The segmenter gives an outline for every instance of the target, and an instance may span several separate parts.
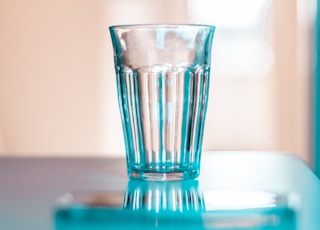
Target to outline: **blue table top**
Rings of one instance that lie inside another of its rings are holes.
[[[196,180],[163,182],[147,182],[128,180],[126,173],[125,158],[105,158],[99,157],[83,158],[0,158],[0,229],[47,229],[57,230],[125,228],[134,229],[171,229],[175,228],[196,229],[292,229],[301,230],[317,229],[320,224],[320,181],[304,162],[292,155],[268,152],[220,151],[220,152],[203,152],[200,177]]]

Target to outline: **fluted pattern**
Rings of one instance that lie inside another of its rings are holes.
[[[210,70],[209,66],[199,66],[195,68],[179,66],[158,65],[132,69],[125,67],[117,68],[117,84],[118,88],[119,102],[126,145],[126,150],[129,167],[145,170],[151,169],[161,172],[168,172],[179,169],[183,170],[187,167],[199,167],[203,133],[209,86],[209,74]]]

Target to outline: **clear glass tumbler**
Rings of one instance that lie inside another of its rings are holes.
[[[207,25],[170,25],[127,25],[113,26],[109,28],[111,35],[114,51],[114,60],[117,83],[118,98],[125,142],[128,177],[146,180],[171,180],[192,179],[199,176],[203,134],[207,107],[210,76],[211,50],[215,27]]]

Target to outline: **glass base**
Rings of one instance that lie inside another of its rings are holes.
[[[166,181],[183,180],[196,179],[199,175],[199,171],[197,170],[189,170],[189,171],[169,172],[154,172],[134,171],[130,171],[129,170],[128,175],[130,179],[142,180],[153,181]]]

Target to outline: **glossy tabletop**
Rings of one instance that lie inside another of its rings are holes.
[[[66,230],[75,229],[108,229],[112,228],[123,229],[172,229],[176,228],[193,229],[293,229],[302,230],[317,229],[320,225],[320,184],[319,180],[303,161],[294,156],[268,152],[203,152],[200,177],[196,180],[163,182],[144,182],[127,180],[125,158],[0,158],[0,229]]]

